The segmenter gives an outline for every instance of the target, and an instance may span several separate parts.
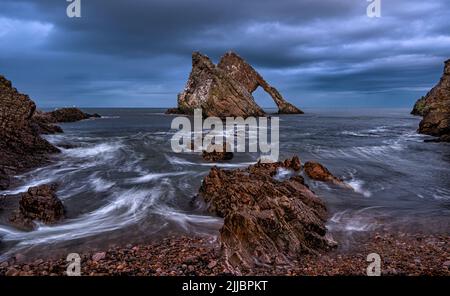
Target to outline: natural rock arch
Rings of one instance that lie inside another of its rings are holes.
[[[256,70],[244,60],[234,52],[228,52],[221,59],[217,66],[206,56],[198,52],[194,52],[192,56],[192,70],[185,88],[183,92],[178,95],[178,108],[168,110],[168,113],[173,113],[192,114],[194,109],[201,108],[205,116],[215,116],[223,118],[230,116],[236,117],[239,116],[245,117],[252,116],[263,116],[266,114],[253,98],[252,94],[258,87],[262,87],[272,98],[278,107],[280,114],[304,114],[301,110],[284,100],[284,99],[277,89],[268,84]]]

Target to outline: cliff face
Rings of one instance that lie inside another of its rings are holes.
[[[279,92],[265,81],[260,74],[241,58],[236,54],[231,52],[224,55],[217,66],[213,64],[209,58],[198,52],[194,52],[192,57],[193,65],[191,73],[184,91],[178,95],[178,108],[169,110],[170,113],[192,114],[194,109],[201,108],[206,116],[215,116],[223,118],[229,116],[235,117],[240,116],[244,117],[253,116],[263,116],[264,112],[261,107],[257,105],[252,95],[253,92],[260,86],[273,98],[279,109],[279,113],[290,114],[301,114],[303,112],[291,104],[285,101]]]
[[[5,189],[9,186],[10,182],[9,176],[26,169],[39,165],[47,160],[47,154],[60,151],[44,139],[40,137],[35,123],[33,122],[32,117],[36,109],[35,103],[26,95],[19,93],[5,77],[0,76],[0,189]]]
[[[428,92],[428,94],[417,101],[411,113],[415,115],[424,116],[419,126],[419,133],[426,134],[439,137],[439,140],[450,142],[450,59],[445,62],[444,72],[438,84]]]

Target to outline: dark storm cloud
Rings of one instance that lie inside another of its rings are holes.
[[[372,19],[366,16],[367,1],[363,0],[285,0],[281,1],[269,0],[222,1],[210,0],[172,0],[156,1],[82,0],[82,19],[69,19],[65,13],[67,2],[63,0],[2,0],[0,14],[0,71],[14,81],[20,90],[29,93],[42,106],[78,105],[83,106],[175,106],[177,93],[182,89],[190,70],[190,55],[193,50],[203,51],[217,61],[223,53],[231,49],[238,52],[259,70],[290,99],[301,106],[332,105],[384,105],[406,106],[432,86],[440,76],[443,61],[450,57],[450,3],[446,0],[421,1],[417,0],[382,0],[382,18]]]

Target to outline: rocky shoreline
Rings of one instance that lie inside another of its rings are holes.
[[[49,155],[59,153],[59,149],[40,136],[43,134],[52,134],[64,132],[61,128],[54,124],[62,122],[72,122],[90,118],[97,118],[101,116],[97,114],[87,114],[76,108],[64,108],[49,112],[44,112],[37,110],[36,105],[29,97],[28,95],[20,93],[5,77],[0,75],[0,190],[4,190],[10,187],[14,182],[14,175],[20,174],[49,162]]]
[[[328,276],[337,275],[367,275],[366,270],[368,265],[367,254],[376,253],[381,256],[381,275],[398,276],[402,275],[413,276],[421,275],[430,276],[450,276],[450,235],[381,232],[362,235],[354,243],[351,249],[343,250],[339,248],[333,251],[306,255],[293,260],[290,265],[263,265],[250,268],[242,268],[238,270],[229,266],[221,255],[220,243],[213,237],[171,237],[157,242],[119,247],[114,247],[107,250],[80,254],[81,258],[81,274],[92,276],[108,276],[115,275],[138,276],[182,276],[259,275],[274,275],[303,276],[324,275]],[[0,263],[0,276],[65,276],[68,264],[66,258],[52,259],[25,258],[20,254],[6,262]]]

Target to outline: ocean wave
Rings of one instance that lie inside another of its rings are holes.
[[[194,172],[188,171],[182,171],[184,172],[180,172],[160,173],[151,173],[138,177],[129,179],[128,182],[135,184],[144,183],[161,179],[162,178],[173,176],[179,176],[188,174]]]
[[[103,116],[103,115],[99,118],[102,119],[118,119],[122,117],[118,116]]]
[[[359,232],[371,231],[372,230],[379,226],[378,225],[375,220],[375,216],[373,213],[369,214],[365,212],[380,208],[382,207],[374,206],[372,207],[367,207],[356,211],[350,210],[344,210],[336,213],[332,216],[327,224],[327,229],[331,231]]]
[[[212,167],[214,166],[228,168],[234,168],[247,167],[247,166],[255,164],[257,162],[251,162],[231,163],[216,163],[218,162],[212,163],[205,163],[203,162],[199,163],[195,163],[178,157],[165,155],[170,164],[175,165],[197,166],[203,166]]]
[[[90,178],[90,184],[92,184],[92,186],[95,192],[103,192],[107,191],[115,185],[115,182],[104,180],[103,178],[99,177],[92,177],[94,178]]]
[[[367,198],[372,196],[372,192],[364,188],[364,186],[365,182],[361,180],[353,178],[352,180],[346,181],[354,190],[356,192],[363,195],[364,197],[368,197]]]
[[[344,135],[358,137],[380,137],[380,135],[373,133],[360,132],[350,131],[343,131],[338,134]]]
[[[155,213],[161,215],[167,220],[173,221],[179,226],[180,226],[185,230],[190,230],[192,225],[201,225],[203,224],[210,227],[215,225],[218,229],[222,224],[224,220],[218,217],[192,214],[181,212],[172,208],[162,206],[156,209]]]
[[[96,144],[92,146],[82,147],[70,149],[61,149],[66,156],[80,158],[85,158],[101,156],[104,157],[113,157],[113,154],[123,147],[123,144],[119,142],[113,142],[111,143],[104,143]]]
[[[450,190],[446,188],[435,188],[432,193],[432,197],[437,200],[450,200]]]
[[[5,195],[13,195],[21,193],[27,191],[29,187],[34,187],[42,185],[51,183],[55,181],[55,177],[49,177],[47,178],[41,178],[35,179],[30,181],[25,184],[13,189],[8,190],[0,191],[0,194]]]
[[[286,180],[290,178],[295,174],[293,170],[288,169],[280,167],[280,168],[277,169],[277,173],[276,174],[273,178],[278,181],[282,181]]]
[[[161,195],[161,188],[156,187],[151,190],[146,190],[132,189],[114,193],[111,202],[104,206],[91,212],[74,219],[66,220],[64,223],[50,226],[42,225],[33,231],[29,232],[7,229],[3,229],[3,241],[15,241],[19,242],[17,246],[28,246],[38,244],[51,243],[81,238],[111,231],[123,228],[129,225],[137,223],[145,217],[148,209],[156,204]]]
[[[385,145],[359,146],[348,148],[329,149],[327,148],[315,148],[312,153],[320,157],[336,158],[340,158],[344,157],[349,158],[367,158],[371,159],[376,158],[381,158],[392,157],[391,152],[398,152],[402,151],[406,149],[406,145],[399,140],[389,140],[384,142]]]

